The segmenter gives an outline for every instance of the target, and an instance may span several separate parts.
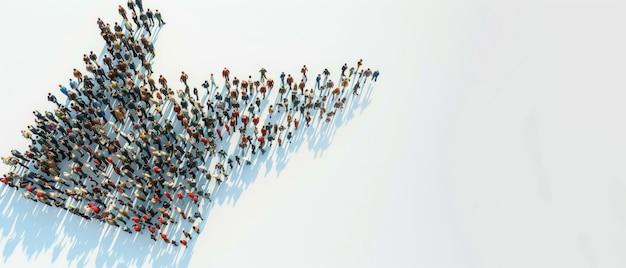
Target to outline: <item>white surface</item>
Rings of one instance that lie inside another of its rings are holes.
[[[53,223],[65,214],[13,196],[14,191],[2,188],[0,229],[3,266],[68,266],[310,267],[623,267],[626,232],[624,162],[626,153],[623,94],[626,55],[623,51],[624,2],[614,1],[429,1],[151,1],[145,0],[144,7],[161,10],[167,24],[158,35],[154,70],[175,84],[182,69],[190,75],[190,84],[198,86],[212,72],[218,76],[224,66],[235,76],[258,75],[258,68],[265,67],[276,81],[280,71],[295,74],[306,63],[312,76],[327,67],[335,78],[343,62],[353,65],[362,57],[366,67],[382,70],[369,104],[339,126],[328,147],[309,147],[305,141],[296,152],[290,152],[284,168],[272,160],[246,188],[212,207],[201,234],[186,250],[153,243],[146,236],[130,236],[110,230],[101,235],[102,226],[69,217],[61,227]],[[32,122],[31,110],[49,108],[44,95],[51,90],[60,98],[56,85],[69,79],[72,68],[82,67],[82,53],[101,51],[104,43],[97,33],[96,17],[112,22],[121,20],[115,8],[126,1],[22,1],[0,1],[2,38],[0,68],[4,78],[0,106],[5,142],[0,145],[2,153],[26,144],[18,131]]]

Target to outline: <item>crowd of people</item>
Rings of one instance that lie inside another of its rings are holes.
[[[165,24],[159,11],[144,10],[142,0],[128,0],[127,9],[120,5],[117,9],[123,20],[112,27],[100,19],[96,20],[107,47],[101,58],[92,52],[83,55],[86,73],[74,68],[67,87],[61,84],[58,89],[67,99],[63,104],[51,91],[46,98],[57,107],[51,111],[33,111],[35,123],[21,132],[31,143],[24,153],[14,149],[9,156],[1,157],[4,163],[11,166],[11,171],[1,177],[3,183],[20,191],[25,198],[67,210],[88,220],[97,220],[116,226],[129,233],[147,232],[153,240],[166,242],[176,246],[186,246],[193,233],[200,233],[198,224],[202,219],[201,202],[212,202],[208,184],[213,181],[219,185],[227,179],[232,170],[250,165],[254,157],[263,157],[273,148],[280,150],[293,140],[298,129],[311,126],[314,120],[330,122],[351,98],[357,98],[365,83],[377,81],[380,72],[364,68],[362,59],[353,66],[343,65],[337,83],[333,82],[328,69],[317,75],[314,84],[308,81],[308,67],[302,66],[299,82],[290,74],[281,73],[276,84],[264,67],[259,70],[259,79],[234,77],[226,67],[222,70],[220,83],[213,74],[197,87],[190,86],[189,75],[182,70],[177,84],[170,82],[162,75],[156,76],[150,65],[156,50],[151,40],[152,30]],[[128,12],[135,24],[129,23]]]

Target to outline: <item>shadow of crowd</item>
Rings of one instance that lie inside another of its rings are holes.
[[[25,153],[13,150],[13,156],[3,157],[4,162],[11,166],[11,171],[3,176],[0,202],[2,207],[0,233],[6,242],[3,254],[5,261],[19,245],[31,259],[52,249],[53,262],[66,250],[70,265],[85,266],[92,257],[98,266],[137,265],[149,263],[163,267],[186,266],[192,256],[177,248],[192,246],[214,204],[236,204],[245,189],[259,177],[264,163],[266,173],[273,169],[279,174],[287,165],[290,153],[296,151],[304,144],[318,156],[329,146],[338,127],[354,117],[355,110],[363,110],[370,104],[373,84],[379,73],[361,67],[362,60],[346,74],[347,64],[342,67],[337,88],[327,74],[318,76],[313,87],[306,77],[306,66],[301,71],[303,77],[299,83],[281,80],[276,82],[266,77],[264,68],[258,81],[232,81],[226,67],[223,73],[224,83],[220,86],[208,81],[197,87],[187,86],[188,75],[182,72],[180,79],[186,89],[173,91],[164,77],[157,82],[152,76],[151,62],[155,55],[154,44],[163,25],[154,21],[135,5],[139,13],[134,28],[126,18],[112,30],[104,23],[99,26],[107,44],[98,56],[84,55],[88,76],[75,70],[69,89],[59,86],[68,99],[64,106],[50,93],[48,99],[57,105],[53,112],[36,113],[36,125],[21,133],[33,142]],[[134,242],[153,238],[155,243]]]

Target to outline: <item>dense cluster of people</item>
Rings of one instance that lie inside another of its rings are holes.
[[[380,72],[364,68],[362,59],[353,68],[344,63],[336,85],[332,80],[328,69],[317,75],[313,88],[308,80],[308,67],[302,66],[298,83],[291,74],[281,73],[277,85],[264,67],[259,70],[259,79],[232,77],[227,67],[222,70],[223,83],[219,86],[213,74],[198,87],[189,86],[189,75],[182,71],[179,80],[181,89],[173,90],[172,85],[163,75],[155,76],[151,66],[156,51],[151,40],[152,28],[165,25],[161,13],[144,10],[142,0],[129,0],[127,5],[135,25],[130,24],[125,7],[117,7],[123,22],[112,27],[98,18],[97,23],[108,47],[101,58],[92,52],[83,55],[86,74],[77,69],[73,70],[68,87],[59,84],[59,91],[68,98],[64,105],[50,92],[47,99],[57,107],[51,111],[33,111],[35,123],[21,132],[31,143],[26,151],[11,150],[11,156],[2,157],[3,162],[13,168],[0,179],[5,184],[21,191],[25,198],[67,210],[88,220],[98,220],[116,226],[129,233],[148,231],[153,240],[185,246],[192,237],[191,232],[200,233],[198,222],[203,219],[200,205],[204,200],[211,202],[211,194],[207,187],[212,180],[219,184],[228,179],[230,171],[251,164],[251,158],[264,156],[273,145],[279,150],[293,140],[298,130],[311,125],[315,119],[330,122],[351,98],[356,98],[367,81],[376,82]],[[238,145],[231,148],[232,140]]]

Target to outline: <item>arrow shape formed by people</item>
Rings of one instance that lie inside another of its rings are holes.
[[[153,42],[165,23],[159,11],[153,12],[138,5],[139,17],[130,5],[132,23],[122,5],[117,8],[123,20],[112,27],[98,18],[97,22],[107,46],[99,56],[92,52],[83,56],[87,75],[74,68],[69,84],[70,88],[60,85],[58,90],[68,98],[63,105],[53,93],[48,93],[48,100],[57,106],[53,111],[35,112],[36,124],[21,133],[32,142],[24,153],[14,149],[11,156],[2,157],[4,163],[11,166],[11,171],[2,178],[3,183],[16,189],[27,199],[63,209],[89,220],[97,220],[116,226],[129,233],[148,231],[153,240],[186,247],[191,235],[183,226],[189,221],[187,229],[200,233],[199,223],[204,219],[202,202],[211,202],[223,183],[232,185],[257,171],[260,164],[275,154],[279,155],[276,161],[286,161],[286,151],[292,151],[307,137],[309,144],[332,136],[332,129],[350,114],[344,110],[354,108],[369,96],[380,72],[364,68],[362,59],[353,67],[343,64],[338,82],[332,81],[330,71],[326,69],[309,82],[307,65],[302,66],[299,79],[283,72],[275,82],[264,67],[259,70],[259,79],[237,79],[225,67],[221,74],[224,83],[218,86],[213,75],[199,87],[188,86],[189,75],[182,70],[179,80],[184,89],[172,90],[170,82],[163,76],[156,77],[151,66],[156,52]]]

